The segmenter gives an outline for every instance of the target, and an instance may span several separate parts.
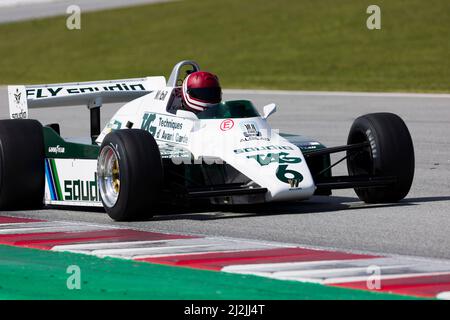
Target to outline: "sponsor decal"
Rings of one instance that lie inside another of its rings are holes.
[[[178,164],[184,163],[183,161],[186,159],[191,159],[191,153],[187,150],[186,149],[177,147],[172,145],[166,144],[165,146],[161,147],[160,146],[161,157],[164,158],[170,158],[175,159],[173,163]],[[179,163],[175,163],[176,162],[178,162],[180,162]]]
[[[298,188],[300,181],[301,180],[295,179],[288,179],[288,183],[289,183],[291,189],[296,188]]]
[[[27,113],[24,111],[19,111],[21,112],[13,113],[11,116],[12,119],[27,119]]]
[[[245,122],[240,124],[240,127],[243,133],[244,137],[240,141],[240,142],[244,142],[258,140],[270,141],[270,138],[266,137],[264,137],[258,127],[257,123],[255,122]]]
[[[153,135],[156,140],[160,140],[168,142],[178,143],[183,144],[187,144],[189,140],[188,135],[192,126],[192,122],[190,120],[169,116],[153,113],[145,113],[142,118],[141,129],[149,131]]]
[[[260,154],[247,156],[248,159],[255,159],[260,166],[264,166],[268,165],[272,163],[277,163],[278,167],[276,171],[276,177],[281,181],[285,183],[289,184],[291,189],[297,189],[300,183],[303,179],[302,174],[297,171],[288,168],[288,164],[296,164],[302,162],[301,158],[297,157],[289,156],[289,153],[285,152],[279,152],[281,153],[276,153]]]
[[[121,129],[122,125],[123,124],[119,121],[115,120],[112,120],[107,124],[106,128],[108,132],[109,134],[109,132]]]
[[[46,201],[71,201],[83,203],[88,203],[90,202],[99,203],[100,201],[99,191],[97,186],[98,178],[94,168],[96,161],[79,161],[72,159],[67,159],[67,161],[46,158],[45,160],[46,186],[48,186],[48,195],[46,192]],[[87,170],[90,172],[87,176],[83,173]],[[68,170],[72,170],[69,174]],[[86,167],[88,164],[89,168]]]
[[[254,159],[262,166],[268,165],[271,163],[278,163],[283,164],[287,163],[291,164],[295,163],[299,163],[301,162],[301,158],[295,157],[289,157],[289,153],[285,152],[280,152],[282,153],[275,153],[261,154],[248,156],[246,157],[250,159]]]
[[[232,129],[234,126],[234,121],[231,119],[225,119],[227,120],[223,120],[220,125],[220,129],[223,131],[226,131]]]
[[[45,167],[46,177],[50,192],[51,200],[63,200],[63,198],[61,190],[61,186],[60,186],[58,173],[54,159],[45,159]]]
[[[257,137],[261,136],[261,132],[260,132],[256,123],[254,122],[248,122],[244,123],[241,123],[241,128],[245,137]]]
[[[111,120],[105,127],[102,131],[100,135],[97,139],[97,141],[102,141],[105,136],[113,131],[118,130],[122,128],[122,124],[120,121],[116,120]],[[129,121],[128,120],[126,127],[130,129],[132,127],[132,123]]]
[[[302,150],[310,150],[317,149],[321,144],[318,142],[308,142],[310,143],[306,143],[298,145],[298,147]]]
[[[17,112],[12,114],[11,117],[13,119],[26,119],[27,117],[27,113],[24,111],[20,111],[22,112]]]
[[[181,130],[183,126],[183,124],[179,122],[176,122],[172,120],[168,119],[159,118],[159,123],[160,127],[171,128],[175,130],[177,129]]]
[[[156,132],[157,127],[152,125],[154,121],[156,118],[156,114],[154,113],[145,113],[142,120],[141,129],[149,131],[154,137]]]
[[[375,139],[371,130],[367,128],[366,135],[369,141],[372,153],[373,158],[377,158],[377,154],[378,154],[377,150],[377,146],[375,140]]]
[[[11,119],[26,119],[27,117],[26,103],[25,99],[21,99],[23,98],[22,93],[19,89],[20,88],[16,88],[12,95],[10,99],[10,104],[14,102],[14,106],[13,111],[11,114]]]
[[[257,140],[261,141],[265,141],[270,142],[270,138],[266,137],[258,136],[253,136],[249,137],[246,137],[241,139],[240,142],[245,142]]]
[[[63,184],[64,184],[64,197],[66,201],[98,201],[100,200],[98,187],[97,182],[97,175],[95,172],[95,176],[94,180],[89,181],[77,180],[65,180]]]
[[[168,92],[167,90],[158,90],[156,94],[155,95],[154,99],[157,100],[165,100],[166,96],[167,96]]]
[[[58,145],[57,146],[49,147],[48,150],[49,153],[60,154],[64,154],[65,152],[65,147],[62,147]]]
[[[306,145],[302,146],[298,146],[302,151],[307,150],[312,150],[318,148],[315,146],[309,146]]]
[[[129,84],[123,83],[118,83],[108,86],[77,86],[69,87],[71,86],[52,87],[32,88],[26,89],[27,99],[37,99],[55,97],[60,96],[81,94],[90,93],[109,91],[117,92],[124,91],[147,91],[143,84],[137,83],[134,84],[130,83]]]
[[[270,146],[252,147],[237,149],[235,149],[234,152],[236,154],[246,153],[258,151],[263,151],[282,150],[294,150],[293,148],[289,146],[285,146],[269,145]]]
[[[109,123],[110,128],[113,130],[117,130],[121,129],[122,125],[123,124],[119,121],[115,120]]]

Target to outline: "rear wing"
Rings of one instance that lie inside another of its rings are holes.
[[[87,82],[22,86],[24,85],[8,86],[9,113],[11,119],[27,119],[29,115],[29,109],[37,108],[70,106],[85,105],[90,109],[91,123],[91,137],[94,142],[100,133],[100,107],[105,103],[117,103],[130,101],[152,92],[156,89],[166,86],[166,81],[164,76],[155,77]]]
[[[93,144],[100,133],[100,107],[105,103],[112,103],[127,102],[148,94],[160,88],[177,86],[180,79],[182,68],[187,67],[191,69],[186,72],[189,73],[200,70],[199,66],[195,61],[185,60],[177,63],[174,67],[167,83],[165,77],[161,76],[130,79],[69,83],[23,86],[25,85],[8,86],[9,111],[11,119],[27,119],[29,115],[29,109],[37,108],[70,106],[85,105],[90,109],[91,127],[91,136]]]
[[[15,119],[28,118],[28,109],[50,107],[55,107],[81,105],[86,105],[89,109],[101,107],[103,103],[110,103],[127,102],[142,96],[151,92],[156,88],[164,87],[166,83],[165,77],[151,77],[130,79],[69,83],[22,86],[8,86],[8,91],[10,118]]]

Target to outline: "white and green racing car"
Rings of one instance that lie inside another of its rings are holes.
[[[293,201],[309,199],[314,195],[331,195],[331,189],[354,188],[359,198],[367,203],[394,202],[403,199],[410,190],[414,174],[414,153],[412,140],[406,125],[398,116],[388,113],[374,113],[357,118],[350,129],[347,144],[336,147],[326,147],[318,141],[303,136],[284,134],[270,127],[267,119],[276,109],[275,104],[265,105],[263,115],[259,114],[251,102],[246,100],[226,101],[197,114],[184,110],[172,112],[170,107],[176,97],[175,92],[186,73],[201,70],[194,61],[180,61],[174,68],[168,81],[163,76],[135,79],[8,87],[10,119],[0,121],[0,210],[30,209],[45,206],[60,207],[64,206],[103,207],[113,220],[131,220],[151,217],[161,203],[186,204],[204,201],[214,204],[248,204],[279,201]],[[62,107],[70,105],[87,105],[91,116],[91,134],[85,143],[61,137],[58,124],[43,125],[35,120],[28,119],[29,108]],[[101,131],[100,112],[102,105],[111,102],[126,102]],[[348,176],[333,176],[330,154],[343,151],[348,168]]]

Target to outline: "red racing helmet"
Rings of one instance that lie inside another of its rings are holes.
[[[196,112],[204,111],[211,106],[220,103],[222,99],[222,93],[218,78],[217,76],[211,73],[202,71],[194,72],[188,75],[185,79],[182,86],[182,97],[186,108]]]

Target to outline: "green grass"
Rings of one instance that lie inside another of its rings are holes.
[[[183,300],[228,299],[283,299],[287,300],[304,299],[414,299],[410,297],[373,292],[330,287],[314,284],[277,280],[248,275],[241,275],[168,266],[110,258],[101,259],[95,256],[12,247],[0,245],[0,300],[5,299],[175,299]],[[80,290],[69,290],[67,286],[68,278],[72,275],[66,272],[68,267],[76,264],[80,269]]]
[[[382,29],[371,31],[366,28],[366,8],[373,0],[279,0],[275,1],[245,0],[214,1],[210,0],[194,0],[82,14],[82,31],[70,31],[65,28],[65,17],[61,17],[4,25],[0,25],[0,83],[41,83],[134,77],[149,75],[168,75],[174,64],[183,59],[193,59],[206,69],[218,74],[224,87],[319,90],[450,92],[450,0],[376,0],[382,11]]]

